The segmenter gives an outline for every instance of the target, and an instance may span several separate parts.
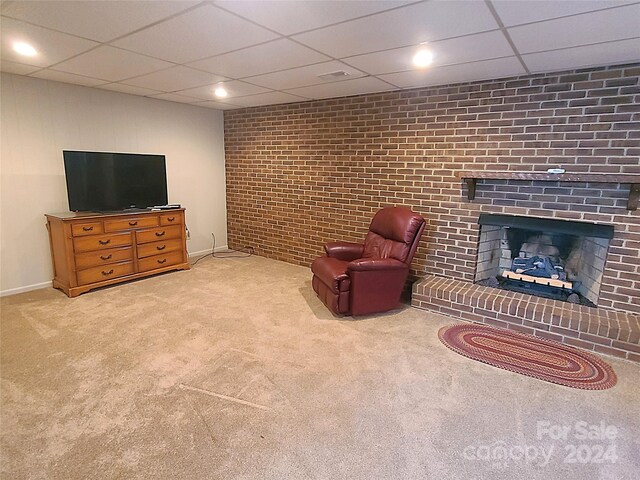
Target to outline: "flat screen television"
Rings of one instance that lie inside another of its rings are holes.
[[[69,207],[70,211],[116,211],[134,208],[139,209],[168,204],[165,155],[70,151],[63,152]]]

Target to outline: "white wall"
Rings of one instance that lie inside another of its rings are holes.
[[[15,293],[46,284],[53,277],[44,213],[68,211],[68,206],[62,154],[63,149],[166,154],[169,203],[181,203],[186,209],[186,218],[191,237],[187,244],[190,254],[211,249],[211,233],[216,234],[217,246],[226,246],[226,206],[222,112],[210,109],[3,73],[1,77],[0,120],[0,294]]]

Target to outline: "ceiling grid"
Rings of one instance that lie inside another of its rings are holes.
[[[466,0],[240,1],[223,0],[217,1],[126,1],[1,1],[1,71],[219,109],[230,109],[507,77],[527,74],[640,61],[640,2],[620,0],[586,0],[561,2],[550,0]],[[433,53],[433,64],[418,70],[411,62],[417,50],[427,48]],[[23,58],[11,48],[14,41],[30,42],[39,55]],[[229,93],[225,99],[216,98],[213,92],[221,83]],[[325,76],[333,72],[346,72],[341,76]]]

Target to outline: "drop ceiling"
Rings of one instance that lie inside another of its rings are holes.
[[[551,71],[640,61],[640,2],[627,1],[449,0],[406,1],[386,0],[346,1],[5,1],[1,1],[1,71],[217,109],[231,109],[471,81]],[[433,65],[419,71],[411,63],[418,48],[428,48],[433,54]],[[33,45],[39,54],[30,58],[18,55],[11,47],[16,40]],[[230,94],[224,99],[215,98],[213,91],[221,83]],[[340,71],[348,74],[334,77],[325,74]]]

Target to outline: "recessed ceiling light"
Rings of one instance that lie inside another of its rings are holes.
[[[34,47],[27,43],[23,42],[14,42],[13,47],[14,51],[21,55],[28,56],[34,56],[38,53]]]
[[[214,93],[216,97],[221,98],[227,97],[228,93],[224,87],[220,86],[215,89]]]
[[[340,71],[336,71],[318,75],[318,78],[320,78],[323,80],[334,80],[341,79],[345,77],[350,75],[349,73],[343,70],[338,70]]]
[[[413,63],[416,67],[421,68],[426,68],[432,63],[433,59],[433,55],[430,51],[425,49],[421,49],[414,55],[413,59]]]

